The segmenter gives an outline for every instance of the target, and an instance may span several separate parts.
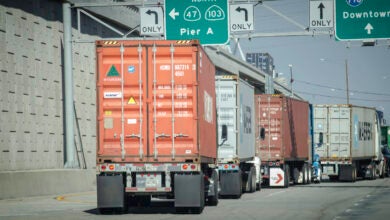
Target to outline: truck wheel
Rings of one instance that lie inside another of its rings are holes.
[[[378,177],[383,178],[385,177],[385,170],[386,172],[385,167],[386,165],[384,161],[383,160],[380,174],[380,176]]]
[[[218,198],[219,178],[218,174],[216,170],[213,170],[212,172],[211,179],[212,179],[214,183],[212,187],[213,187],[214,193],[214,195],[212,196],[208,196],[207,205],[212,206],[217,206],[218,202]]]
[[[298,184],[299,182],[300,173],[299,169],[295,167],[293,170],[293,180],[294,184]]]
[[[260,180],[260,183],[256,183],[256,189],[257,191],[261,191],[261,186],[262,184]]]
[[[377,167],[376,163],[373,163],[372,170],[373,168],[373,180],[377,179]]]
[[[290,169],[288,165],[285,165],[284,174],[284,188],[288,188],[289,186],[290,173]]]
[[[302,174],[303,178],[302,179],[302,183],[303,185],[307,184],[307,175],[308,177],[307,172],[307,166],[305,162],[301,169],[302,170]]]
[[[309,165],[306,163],[304,163],[304,184],[309,184],[310,182],[310,172]]]
[[[308,163],[307,165],[307,169],[308,179],[307,184],[311,184],[312,180],[312,169],[310,165]]]
[[[249,184],[249,192],[252,193],[256,191],[256,174],[255,169],[256,168],[252,167],[251,166],[248,180]]]
[[[357,170],[355,166],[353,166],[352,171],[353,172],[352,175],[352,182],[356,182],[357,176]]]

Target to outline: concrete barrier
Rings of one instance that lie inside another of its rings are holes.
[[[20,198],[25,197],[48,195],[56,195],[66,193],[70,193],[87,191],[96,190],[96,171],[91,169],[86,170],[76,169],[58,169],[56,170],[38,170],[24,171],[0,172],[0,199]]]

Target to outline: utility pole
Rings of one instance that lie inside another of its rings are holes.
[[[346,86],[347,98],[347,102],[348,106],[350,104],[349,97],[349,81],[348,77],[349,79],[348,74],[348,61],[349,60],[345,59],[345,68],[346,82]]]
[[[293,90],[293,84],[292,86],[294,79],[293,81],[292,68],[292,64],[289,64],[290,74],[290,83],[291,97],[295,96],[294,95]]]

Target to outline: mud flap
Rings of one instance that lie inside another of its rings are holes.
[[[354,180],[354,166],[350,165],[340,165],[339,168],[339,181],[344,181],[353,182]]]
[[[124,209],[125,207],[125,193],[124,188],[123,177],[122,175],[119,175],[115,176],[97,176],[97,206],[99,209],[102,208],[120,208]]]
[[[220,183],[221,189],[219,194],[222,196],[240,196],[242,193],[241,175],[241,171],[237,172],[221,172],[220,175]]]
[[[289,172],[286,172],[282,169],[278,167],[270,167],[269,170],[270,175],[269,176],[270,181],[269,184],[270,187],[288,187],[288,175],[285,175]]]
[[[175,174],[174,179],[174,183],[175,207],[177,208],[184,207],[188,207],[203,208],[205,203],[204,181],[203,174]]]

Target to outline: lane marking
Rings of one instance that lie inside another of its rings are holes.
[[[285,190],[283,191],[272,193],[264,197],[269,197],[279,194],[287,192]]]
[[[72,197],[74,197],[93,194],[96,192],[83,192],[85,193],[80,193],[70,194],[62,195],[55,197],[56,200],[62,202],[76,203],[87,204],[96,204],[96,202],[88,201],[77,199],[72,199]]]

